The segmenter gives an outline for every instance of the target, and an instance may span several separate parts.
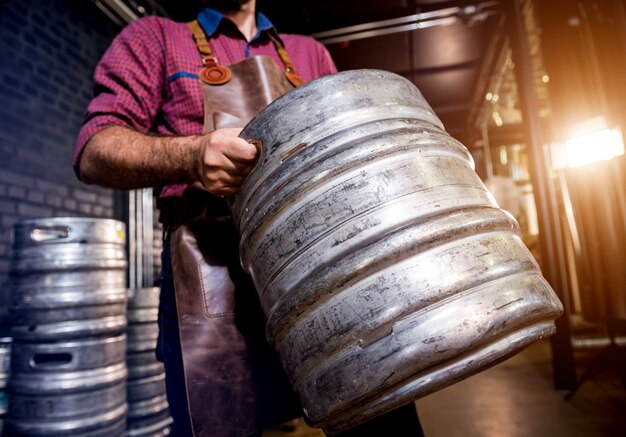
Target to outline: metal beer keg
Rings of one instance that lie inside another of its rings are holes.
[[[154,287],[129,289],[128,312],[128,342],[126,358],[128,370],[127,392],[128,406],[126,437],[156,437],[170,435],[173,420],[170,415],[166,394],[165,379],[165,372],[163,364],[157,360],[155,351],[158,334],[158,326],[159,288]]]
[[[126,386],[127,370],[124,361],[126,350],[126,336],[122,334],[112,337],[77,339],[44,343],[17,343],[12,355],[12,372],[8,387],[9,397],[9,414],[7,422],[12,435],[45,436],[113,436],[123,434],[126,422]]]
[[[6,423],[10,435],[105,437],[124,435],[128,406],[126,399],[126,381],[128,374],[126,366],[126,261],[124,224],[115,220],[94,218],[63,217],[26,220],[17,223],[13,229],[13,250],[10,272],[11,312],[12,320],[11,333],[14,338],[11,356],[11,376],[7,387],[9,405]]]
[[[12,336],[18,340],[58,340],[62,338],[77,338],[96,335],[114,335],[124,332],[126,325],[126,265],[124,223],[109,219],[63,217],[20,221],[14,226],[10,284],[11,294]]]
[[[267,317],[267,337],[278,353],[302,404],[308,422],[333,434],[442,388],[478,372],[518,352],[523,346],[555,332],[554,320],[563,308],[520,238],[519,227],[511,215],[499,208],[473,169],[473,162],[466,148],[447,133],[416,87],[401,76],[379,70],[356,70],[323,77],[282,96],[257,115],[243,130],[240,137],[263,142],[261,158],[232,203],[233,216],[240,233],[242,266],[251,274]]]
[[[0,436],[3,435],[4,423],[7,414],[8,406],[8,399],[6,393],[6,387],[10,374],[10,365],[12,337],[0,337]]]

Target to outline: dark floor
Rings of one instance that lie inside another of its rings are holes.
[[[616,373],[606,367],[598,366],[591,379],[585,382],[569,403],[564,400],[564,394],[553,390],[552,373],[549,342],[545,341],[532,345],[514,357],[490,369],[454,385],[417,401],[418,410],[427,437],[536,437],[578,437],[613,436],[626,437],[626,393]],[[320,437],[324,435],[321,431],[308,428],[299,421],[294,432],[266,431],[263,437]],[[581,374],[589,360],[596,356],[597,350],[577,357]]]

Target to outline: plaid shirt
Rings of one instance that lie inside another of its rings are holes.
[[[129,127],[141,132],[152,132],[164,135],[195,135],[203,133],[203,114],[202,91],[197,72],[202,68],[201,58],[187,24],[158,17],[144,17],[131,23],[115,39],[96,68],[94,75],[94,97],[87,109],[85,121],[78,136],[74,157],[74,167],[78,175],[78,162],[85,145],[93,135],[105,128],[113,125]],[[276,32],[271,22],[261,13],[257,14],[258,34],[248,43],[234,23],[215,10],[206,7],[198,16],[199,23],[210,38],[210,45],[220,64],[232,64],[251,56],[266,55],[274,59],[279,66],[284,67],[267,33]],[[288,51],[295,69],[306,82],[337,71],[329,54],[323,45],[307,36],[280,34],[280,38]]]

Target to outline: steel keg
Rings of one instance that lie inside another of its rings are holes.
[[[10,271],[11,313],[13,318],[12,335],[17,340],[53,340],[100,335],[113,335],[123,332],[126,326],[126,263],[124,224],[115,220],[90,218],[49,218],[22,221],[15,225],[13,231],[13,254]]]
[[[126,433],[126,437],[152,437],[170,435],[173,420],[169,412],[169,405],[165,394],[155,397],[129,403],[128,418]]]
[[[158,333],[158,323],[159,289],[154,287],[144,288],[129,291],[129,296],[127,313],[128,323],[128,350],[130,359],[134,359],[136,354],[145,353],[146,361],[140,360],[146,365],[150,360],[147,359],[151,354],[154,362],[154,354]]]
[[[169,412],[169,407],[166,396],[165,379],[165,371],[162,363],[156,360],[155,350],[158,333],[158,324],[159,288],[151,288],[129,289],[128,311],[128,343],[126,360],[129,373],[127,385],[128,408],[126,437],[155,437],[169,435],[173,421]]]
[[[6,387],[10,372],[11,352],[12,338],[10,337],[0,337],[0,391],[3,391]]]
[[[268,319],[266,335],[278,352],[310,424],[333,434],[474,374],[518,352],[522,347],[555,331],[554,320],[562,311],[562,306],[520,238],[519,227],[511,215],[499,208],[473,169],[473,160],[465,147],[445,132],[442,124],[413,83],[393,73],[375,70],[355,70],[328,76],[306,84],[276,100],[254,118],[242,131],[241,137],[262,142],[263,150],[259,161],[232,203],[232,213],[241,237],[241,263],[252,276]]]
[[[126,383],[127,372],[124,360],[126,349],[126,335],[122,335],[39,343],[16,343],[12,353],[12,372],[7,389],[9,394],[9,412],[7,424],[13,435],[79,436],[101,436],[123,435],[127,408],[126,397]]]
[[[6,394],[6,387],[10,374],[10,359],[12,339],[11,337],[0,337],[0,435],[3,435],[4,421],[6,417],[8,409],[8,398]]]

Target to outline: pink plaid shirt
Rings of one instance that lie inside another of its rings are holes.
[[[203,133],[203,116],[202,93],[197,73],[203,65],[191,33],[186,24],[157,17],[146,17],[134,21],[118,35],[96,68],[94,75],[94,97],[87,109],[85,120],[77,140],[74,157],[74,167],[77,172],[82,149],[92,136],[106,127],[115,125],[129,127],[141,132],[152,132],[164,135],[195,135]],[[274,59],[279,66],[284,67],[267,33],[276,31],[270,21],[261,13],[257,14],[258,33],[249,43],[231,21],[215,10],[206,8],[198,16],[198,20],[210,39],[210,46],[221,64],[232,64],[254,55],[266,55]],[[280,34],[279,38],[283,41],[296,70],[306,82],[337,71],[329,54],[323,45],[307,36]]]

